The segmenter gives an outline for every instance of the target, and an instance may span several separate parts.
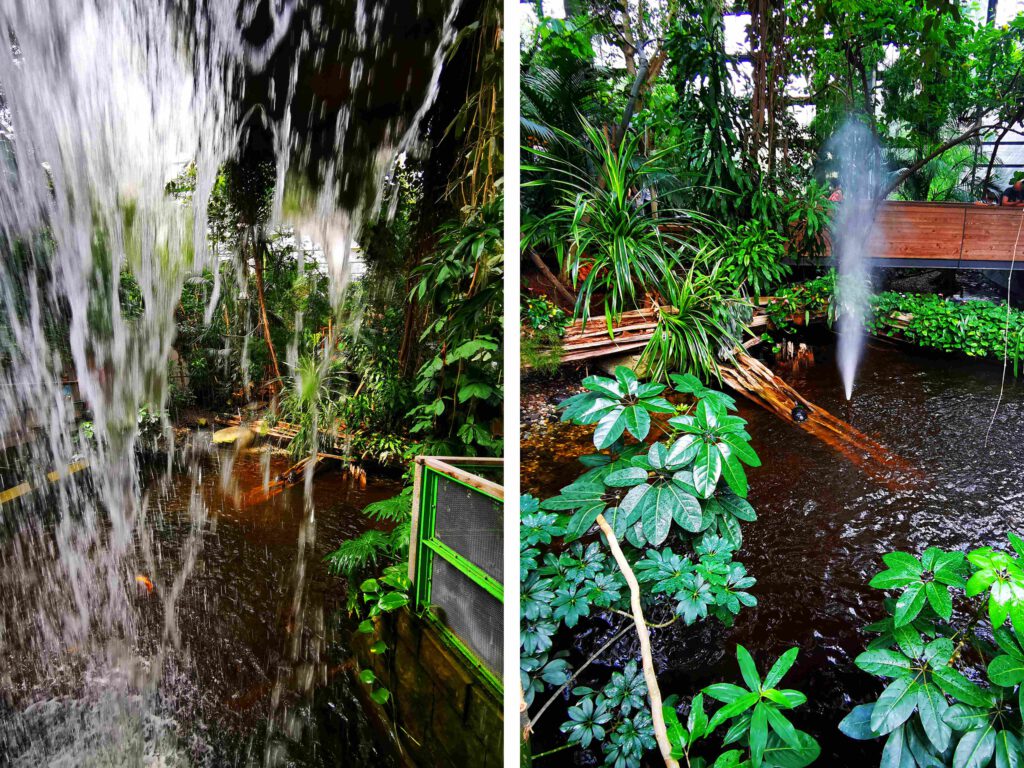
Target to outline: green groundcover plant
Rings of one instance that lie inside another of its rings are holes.
[[[1016,376],[1020,373],[1024,359],[1024,311],[1012,308],[1008,312],[1005,304],[981,300],[957,300],[934,294],[918,294],[891,292],[882,292],[871,296],[871,312],[866,324],[868,332],[906,340],[922,347],[979,358],[1006,359]],[[806,323],[814,313],[827,312],[829,321],[834,322],[836,309],[840,303],[832,300],[835,290],[835,271],[810,281],[782,289],[766,310],[773,325],[783,332],[792,332],[795,328],[791,317],[803,315]]]
[[[930,547],[918,557],[905,552],[891,552],[882,558],[888,568],[871,579],[871,586],[888,592],[886,617],[866,628],[877,635],[855,662],[860,669],[884,681],[885,688],[875,701],[857,705],[840,724],[840,731],[857,740],[885,739],[880,765],[884,768],[1012,768],[1024,764],[1021,711],[1024,707],[1024,571],[1024,540],[1009,532],[1009,551],[984,546],[967,554]]]
[[[632,370],[619,366],[614,378],[591,376],[584,380],[585,391],[562,402],[563,420],[594,426],[593,441],[597,452],[579,458],[586,471],[554,497],[541,501],[528,495],[521,498],[521,684],[533,725],[559,696],[569,691],[568,719],[560,726],[567,739],[563,748],[599,750],[606,766],[633,768],[657,746],[647,683],[638,661],[630,661],[597,687],[574,684],[589,662],[574,672],[558,635],[599,614],[620,624],[598,655],[633,627],[629,589],[596,524],[601,515],[618,539],[641,588],[641,603],[650,627],[657,628],[681,621],[686,625],[713,619],[730,626],[743,609],[757,603],[750,591],[757,582],[734,556],[742,544],[742,525],[757,518],[747,499],[748,484],[744,467],[760,464],[731,396],[707,388],[693,375],[671,375],[680,406],[665,398],[667,385],[640,381]],[[787,650],[762,679],[750,654],[740,646],[735,653],[745,687],[723,682],[710,685],[686,701],[674,695],[665,699],[663,714],[674,759],[692,768],[789,767],[809,766],[820,752],[814,738],[796,729],[786,713],[807,701],[802,693],[777,687],[796,659],[797,649]],[[712,701],[721,705],[714,713],[705,709]]]

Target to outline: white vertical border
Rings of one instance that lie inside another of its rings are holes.
[[[519,723],[520,686],[519,677],[519,562],[520,378],[519,290],[520,282],[519,231],[520,227],[519,148],[519,47],[520,23],[519,0],[504,0],[504,187],[505,191],[504,244],[505,263],[504,286],[504,482],[505,489],[504,544],[504,751],[506,768],[519,768]]]

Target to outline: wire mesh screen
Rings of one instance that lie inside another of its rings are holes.
[[[487,667],[497,676],[502,675],[502,622],[503,608],[500,602],[442,558],[434,557],[432,567],[432,580],[431,601],[438,611],[438,616]]]
[[[500,503],[482,494],[440,475],[437,482],[435,536],[458,553],[476,565],[498,581],[503,582],[503,546],[502,541],[503,519],[503,508]]]

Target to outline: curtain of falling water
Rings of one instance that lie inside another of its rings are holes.
[[[164,645],[156,656],[142,659],[133,600],[138,562],[154,567],[136,462],[137,412],[144,405],[160,407],[166,401],[168,362],[174,338],[174,312],[185,278],[208,268],[219,278],[218,256],[207,248],[205,210],[217,170],[247,139],[239,105],[246,77],[261,70],[280,50],[298,3],[198,2],[176,8],[149,0],[10,0],[0,5],[0,31],[11,43],[0,51],[0,436],[31,486],[48,486],[46,475],[82,457],[90,467],[90,483],[54,483],[52,495],[32,495],[17,512],[10,558],[0,563],[0,658],[15,660],[0,670],[0,691],[15,701],[54,688],[79,691],[85,678],[108,680],[117,673],[136,691],[160,687],[159,654],[176,644],[175,601],[200,547],[207,513],[197,494],[183,572],[169,575],[164,608]],[[364,175],[359,193],[338,204],[346,178],[346,148],[360,129],[350,108],[338,109],[334,134],[337,151],[318,159],[321,184],[305,189],[297,204],[283,206],[285,181],[311,157],[291,109],[300,56],[317,41],[309,32],[296,36],[293,73],[283,94],[271,82],[271,104],[286,104],[272,124],[277,164],[276,218],[289,218],[324,250],[331,270],[333,299],[340,306],[357,226],[379,203],[380,178],[400,153],[412,149],[421,117],[432,101],[455,4],[421,54],[430,74],[423,88],[374,135],[362,137]],[[373,81],[374,58],[385,44],[390,20],[379,3],[371,12],[360,3],[355,6],[349,88]],[[301,648],[305,563],[314,531],[314,510],[307,500],[307,519],[297,544],[291,612],[296,621],[288,674],[312,681]],[[82,440],[61,381],[75,379],[93,415],[96,440]],[[199,171],[192,206],[181,205],[166,194],[165,184],[192,161]],[[125,270],[136,280],[144,308],[140,317],[124,318],[118,291]],[[270,13],[271,33],[255,45],[240,32],[257,12]],[[281,692],[276,688],[265,762],[274,761],[269,738],[288,714],[276,711]],[[306,19],[314,31],[319,17],[315,6]],[[0,506],[0,517],[16,513]]]

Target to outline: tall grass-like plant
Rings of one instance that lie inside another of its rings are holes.
[[[671,186],[671,178],[665,167],[666,150],[641,156],[638,135],[627,136],[617,148],[611,139],[583,120],[586,142],[558,129],[552,129],[559,140],[544,148],[526,148],[539,164],[524,166],[525,171],[541,174],[523,186],[552,185],[558,192],[558,202],[548,214],[525,225],[522,248],[554,251],[563,274],[568,274],[577,293],[575,316],[586,321],[595,302],[600,302],[609,326],[625,311],[642,306],[647,292],[658,291],[683,265],[682,254],[688,243],[678,234],[663,229],[703,221],[698,214],[679,210],[654,213],[645,209],[657,188]]]
[[[640,368],[654,380],[665,380],[669,373],[692,374],[704,380],[719,379],[719,358],[728,358],[739,343],[744,331],[744,318],[749,318],[750,306],[736,295],[735,286],[725,274],[720,261],[709,263],[707,256],[695,260],[682,274],[662,283],[657,328],[641,355]]]
[[[287,380],[278,408],[276,419],[294,424],[299,430],[289,445],[289,451],[294,461],[320,451],[332,449],[337,436],[337,425],[343,400],[340,366],[337,361],[325,361],[312,356],[299,357],[292,376]]]

